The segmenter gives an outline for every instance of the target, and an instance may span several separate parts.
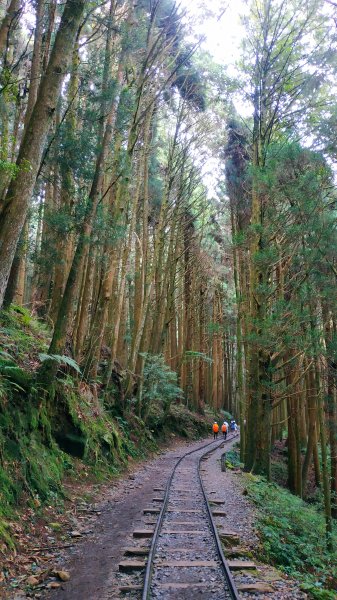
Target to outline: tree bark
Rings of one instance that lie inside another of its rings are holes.
[[[337,338],[336,329],[332,314],[325,305],[323,309],[325,336],[325,340],[327,351],[326,371],[327,381],[327,395],[326,399],[329,424],[329,435],[331,463],[331,513],[333,518],[337,520],[337,411],[336,382],[335,375],[337,371],[337,363],[334,359],[331,350],[334,342]]]

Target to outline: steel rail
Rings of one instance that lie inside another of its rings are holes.
[[[215,539],[219,556],[224,570],[226,579],[229,586],[231,595],[234,600],[239,600],[239,595],[235,585],[234,580],[231,573],[224,555],[220,538],[217,529],[216,525],[209,502],[206,493],[204,485],[202,479],[200,471],[200,465],[202,460],[208,455],[209,455],[216,450],[212,449],[201,456],[198,461],[198,472],[199,480],[202,490],[208,513],[209,518]],[[230,439],[236,438],[234,437],[238,436],[234,434]],[[224,441],[227,442],[227,439]],[[217,446],[220,447],[221,445]]]
[[[168,502],[170,489],[175,472],[180,463],[188,456],[214,444],[214,440],[203,446],[188,452],[181,456],[173,468],[167,483],[163,503],[158,518],[154,532],[146,566],[143,591],[142,596],[142,600],[150,600],[150,590],[153,567],[153,560],[157,545],[159,535]],[[206,504],[208,514],[216,542],[217,549],[229,588],[233,600],[240,600],[232,577],[222,550],[221,542],[217,532],[216,527],[206,495],[199,471],[201,460],[208,454],[212,453],[226,443],[239,435],[235,434],[228,438],[223,440],[213,448],[204,453],[199,459],[198,464],[198,471],[199,479]]]

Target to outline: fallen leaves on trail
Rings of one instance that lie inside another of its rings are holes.
[[[30,586],[35,586],[39,584],[39,580],[35,577],[32,575],[26,579],[26,584]]]
[[[55,571],[54,574],[56,576],[62,581],[65,582],[70,580],[70,574],[66,571],[62,571],[63,570],[59,571]]]
[[[57,582],[53,581],[53,582],[48,583],[46,587],[49,589],[56,589],[61,587],[61,584]]]
[[[74,538],[75,536],[75,538],[78,537],[82,537],[82,533],[76,530],[75,530],[71,532],[70,535],[70,536]]]
[[[40,598],[44,589],[58,589],[68,581],[71,577],[64,562],[63,550],[74,547],[92,531],[92,520],[101,516],[101,511],[95,501],[89,502],[88,498],[94,498],[99,491],[101,503],[103,485],[89,484],[83,477],[82,482],[72,481],[65,482],[66,493],[64,502],[53,505],[39,505],[39,501],[34,503],[34,507],[28,505],[32,498],[27,500],[27,506],[20,510],[18,521],[13,520],[7,523],[9,535],[15,540],[15,549],[10,549],[5,543],[0,545],[0,598],[6,598],[21,597]]]

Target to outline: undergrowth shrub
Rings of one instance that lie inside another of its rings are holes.
[[[308,505],[302,500],[275,484],[269,484],[262,478],[249,476],[247,490],[250,497],[259,509],[257,524],[261,541],[261,545],[259,549],[261,559],[276,565],[288,574],[302,581],[302,588],[310,594],[312,598],[324,600],[336,599],[335,590],[337,586],[337,554],[328,552],[326,547],[324,515]],[[337,532],[335,527],[334,536],[334,547],[337,548]]]
[[[171,370],[165,362],[163,355],[153,355],[146,353],[140,354],[145,361],[141,386],[141,403],[143,420],[147,423],[151,430],[161,426],[170,409],[172,402],[183,397],[183,392],[177,383],[177,373]]]
[[[171,404],[170,408],[163,425],[163,432],[173,432],[178,435],[190,439],[196,439],[212,433],[211,426],[202,416],[189,410],[183,404]]]
[[[241,464],[240,461],[240,457],[237,451],[238,450],[233,449],[227,452],[226,453],[226,464],[227,468],[231,469],[235,469],[239,468]]]
[[[29,362],[31,367],[33,367],[38,364],[38,354],[47,350],[49,336],[44,325],[32,318],[27,309],[13,306],[10,311],[1,311],[0,316],[0,347],[2,351],[8,353],[15,364],[21,367]]]
[[[114,420],[110,419],[100,402],[92,393],[89,386],[82,382],[80,385],[69,376],[63,380],[56,382],[56,398],[57,412],[53,418],[53,432],[59,440],[61,435],[71,443],[71,437],[75,443],[75,438],[83,441],[83,453],[81,457],[89,464],[94,464],[97,468],[102,467],[115,473],[117,464],[125,460],[125,453],[123,453],[121,434]]]

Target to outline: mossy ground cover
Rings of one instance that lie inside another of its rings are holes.
[[[256,527],[260,538],[260,543],[254,551],[258,559],[265,563],[272,564],[291,577],[299,581],[303,590],[307,592],[309,597],[318,600],[332,600],[337,598],[337,522],[334,526],[333,541],[335,552],[327,552],[323,503],[319,501],[313,504],[311,496],[308,502],[293,495],[285,488],[275,483],[268,483],[264,478],[244,473],[245,492],[257,509]],[[232,469],[241,467],[238,443],[227,454],[227,468]],[[286,466],[278,455],[272,470],[273,474],[281,472],[280,480],[286,482],[285,472]]]

